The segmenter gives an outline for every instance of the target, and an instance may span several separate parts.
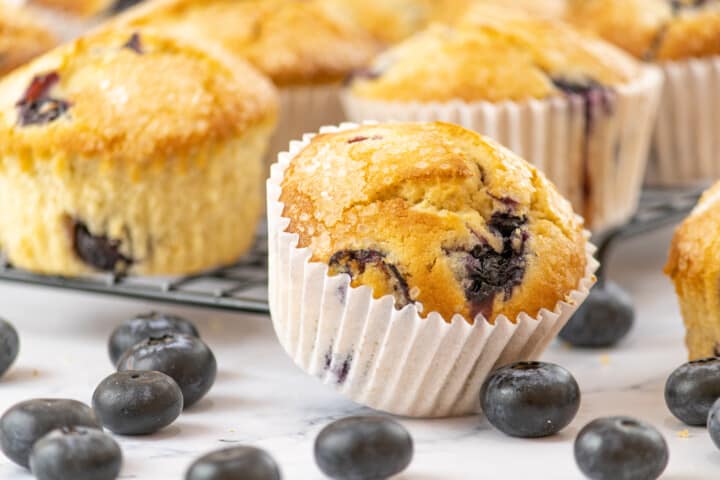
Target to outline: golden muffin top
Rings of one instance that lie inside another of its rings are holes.
[[[363,98],[387,101],[448,101],[455,100],[496,102],[506,100],[519,101],[534,98],[545,98],[567,91],[573,92],[597,86],[611,86],[626,83],[639,74],[640,65],[627,54],[599,39],[583,34],[560,22],[523,16],[487,17],[479,23],[470,17],[463,18],[456,27],[435,25],[378,56],[370,69],[355,75],[351,84],[352,93]]]
[[[62,11],[66,13],[83,17],[88,17],[103,14],[115,14],[142,2],[144,0],[30,0],[30,3],[40,6]]]
[[[339,81],[351,72],[366,65],[380,46],[364,31],[345,15],[321,1],[307,0],[170,0],[145,5],[136,12],[130,12],[119,21],[134,27],[150,28],[195,39],[201,38],[216,41],[232,53],[245,59],[281,86],[334,82]]]
[[[594,32],[636,56],[645,60],[666,61],[679,60],[687,58],[712,56],[720,54],[720,0],[568,0],[567,20],[578,27]]]
[[[21,9],[12,7],[0,2],[0,76],[53,47],[58,42],[47,28],[34,20],[29,13]]]
[[[472,0],[472,4],[468,7],[468,14],[472,16],[481,15],[483,7],[492,6],[519,10],[531,15],[544,18],[562,19],[565,14],[566,4],[567,0]]]
[[[244,62],[181,43],[174,39],[121,30],[105,32],[85,37],[51,51],[0,80],[0,156],[36,153],[35,157],[59,158],[76,155],[104,160],[143,163],[167,158],[176,153],[183,153],[205,144],[241,134],[250,127],[261,122],[274,121],[277,109],[277,95],[271,83]]]
[[[720,251],[720,238],[717,234],[720,229],[720,181],[704,193],[696,207],[677,229],[673,238],[669,255],[669,259],[665,267],[665,273],[674,279],[681,277],[697,281],[700,288],[709,281],[716,288],[718,278],[705,276],[718,264],[718,251]]]
[[[521,311],[535,316],[542,307],[551,310],[577,286],[586,269],[585,241],[580,220],[550,182],[533,167],[496,143],[455,124],[437,123],[397,123],[361,127],[336,133],[319,135],[291,161],[283,179],[280,201],[284,203],[284,216],[290,219],[288,231],[299,235],[299,247],[310,247],[314,261],[328,263],[331,274],[348,273],[354,286],[369,285],[377,296],[393,294],[397,308],[420,301],[424,315],[437,310],[448,322],[457,313],[471,322],[478,313],[493,321],[500,314],[514,320]]]
[[[327,3],[347,12],[358,24],[371,33],[374,38],[385,44],[394,44],[425,28],[432,22],[451,22],[461,14],[473,0],[326,0]]]

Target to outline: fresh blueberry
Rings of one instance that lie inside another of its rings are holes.
[[[185,479],[190,480],[281,480],[280,471],[274,459],[265,451],[254,447],[246,446],[237,446],[212,452],[200,458],[191,465],[186,474]]]
[[[0,378],[4,375],[15,360],[19,352],[19,337],[14,327],[6,321],[0,318]]]
[[[18,403],[5,412],[0,419],[0,447],[7,457],[17,464],[27,468],[31,449],[36,441],[51,431],[59,428],[81,426],[93,428],[101,428],[89,406],[77,401],[66,399],[35,399]]]
[[[152,336],[160,336],[171,333],[181,333],[200,338],[197,328],[193,323],[184,318],[169,314],[153,312],[138,315],[120,324],[112,333],[109,340],[109,353],[112,363],[116,365],[121,356],[134,345]]]
[[[720,399],[715,402],[711,408],[708,418],[707,423],[707,427],[710,435],[713,441],[718,448],[720,448]]]
[[[35,443],[30,456],[30,468],[35,477],[39,480],[113,480],[118,477],[122,463],[122,452],[117,443],[108,435],[99,430],[82,427],[64,427],[51,432]]]
[[[405,470],[412,460],[413,452],[413,441],[408,431],[400,424],[388,418],[382,417],[350,417],[332,422],[320,432],[315,442],[315,459],[320,469],[330,478],[346,480],[378,480],[388,478]]]
[[[216,360],[212,352],[204,342],[194,336],[176,333],[171,333],[161,336],[148,338],[135,345],[122,356],[118,363],[118,371],[140,370],[145,371],[158,371],[170,376],[178,383],[183,395],[185,409],[201,399],[211,388],[215,380],[217,369]]]
[[[183,407],[183,397],[180,388],[174,380],[166,374],[155,371],[128,371],[114,373],[102,381],[94,392],[92,403],[95,412],[102,425],[117,434],[128,435],[141,435],[153,433],[169,425],[181,414]]]
[[[574,453],[577,464],[584,475],[593,480],[653,480],[659,477],[666,468],[669,456],[667,444],[660,432],[650,425],[628,417],[611,417],[597,419],[591,422],[582,429],[575,440]]]
[[[696,426],[706,426],[709,412],[713,404],[720,396],[720,358],[716,357],[703,359],[692,361],[677,368],[668,378],[665,387],[665,397],[666,403],[673,415],[686,424]]]
[[[574,418],[579,408],[581,396],[577,382],[567,370],[557,365],[539,362],[518,362],[498,369],[490,374],[483,385],[480,398],[482,408],[489,422],[495,427],[508,435],[525,438],[542,437],[555,434],[567,426]]]
[[[626,336],[634,324],[634,310],[632,301],[627,293],[616,284],[608,282],[602,286],[597,286],[591,290],[589,296],[583,304],[576,312],[564,328],[560,332],[559,337],[575,347],[600,348],[613,346]]]

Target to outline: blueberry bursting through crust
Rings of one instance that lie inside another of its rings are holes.
[[[502,239],[502,250],[498,251],[493,248],[486,239],[481,238],[481,242],[468,251],[460,250],[447,250],[446,253],[451,256],[461,256],[465,271],[459,275],[464,289],[465,295],[470,305],[470,312],[473,318],[480,312],[487,318],[491,317],[493,310],[493,303],[498,294],[502,293],[505,301],[510,300],[514,288],[521,283],[526,268],[525,249],[528,233],[524,228],[527,223],[527,218],[502,212],[495,212],[488,223],[488,227],[491,232]]]
[[[52,72],[35,76],[21,99],[17,102],[16,106],[18,110],[18,124],[23,127],[33,125],[42,125],[53,122],[59,118],[69,110],[71,104],[67,101],[50,96],[50,91],[59,81],[59,76],[57,72]]]
[[[401,308],[413,302],[410,295],[407,282],[397,267],[393,264],[387,261],[385,254],[379,251],[370,249],[365,249],[361,250],[342,250],[337,252],[330,258],[329,263],[330,268],[333,273],[344,273],[349,275],[353,279],[360,275],[364,274],[367,268],[375,268],[383,273],[392,289],[395,300],[395,307]]]

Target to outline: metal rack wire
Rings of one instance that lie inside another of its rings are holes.
[[[259,231],[254,249],[236,264],[196,275],[183,277],[161,278],[122,276],[106,274],[78,279],[37,275],[15,268],[7,262],[0,260],[0,280],[105,294],[255,313],[269,313],[267,285],[267,245],[264,225]],[[699,190],[664,190],[650,189],[643,193],[638,212],[629,223],[605,233],[594,241],[599,246],[598,255],[602,263],[609,254],[610,249],[620,239],[651,231],[682,218],[692,209],[700,194]]]

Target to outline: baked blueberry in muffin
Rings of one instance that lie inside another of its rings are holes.
[[[372,287],[375,297],[392,294],[397,309],[412,303],[422,307],[423,315],[437,310],[448,322],[456,313],[471,321],[480,313],[492,322],[502,314],[514,321],[521,311],[535,316],[541,308],[553,309],[558,301],[564,300],[586,274],[585,240],[580,219],[542,174],[507,150],[484,137],[458,126],[439,122],[376,125],[319,135],[290,162],[282,183],[283,216],[291,219],[287,231],[299,235],[298,248],[309,247],[315,261],[327,264],[331,275],[348,274],[353,286],[366,285]]]
[[[35,20],[31,14],[24,9],[14,8],[0,1],[0,76],[21,65],[50,49],[57,43],[56,39],[44,25]]]
[[[262,158],[275,122],[277,107],[276,93],[270,82],[241,60],[202,50],[176,39],[130,30],[112,30],[93,34],[56,49],[0,80],[0,247],[14,265],[45,274],[78,275],[96,272],[167,274],[194,272],[232,262],[250,247],[261,208],[261,180]]]

